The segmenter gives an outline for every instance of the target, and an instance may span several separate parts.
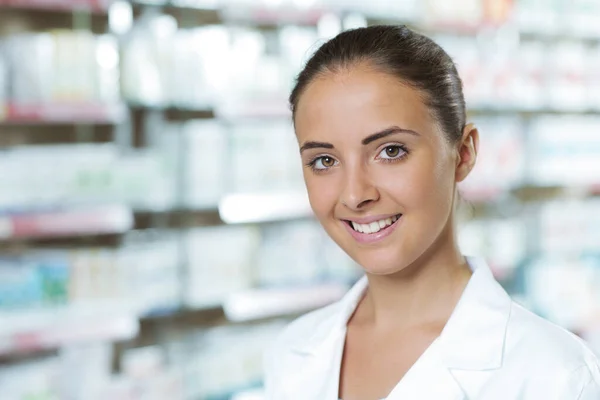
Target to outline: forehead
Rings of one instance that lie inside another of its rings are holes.
[[[312,81],[301,96],[296,111],[295,122],[296,132],[300,141],[312,139],[331,140],[352,139],[354,135],[364,136],[394,125],[402,128],[414,130],[424,135],[437,135],[437,128],[419,91],[403,83],[393,75],[381,72],[371,68],[358,66],[347,70],[325,73]]]

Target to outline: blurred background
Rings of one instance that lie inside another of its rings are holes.
[[[186,400],[261,400],[262,352],[289,319],[338,299],[361,272],[326,236],[310,215],[286,97],[303,63],[319,44],[345,29],[380,23],[405,24],[436,39],[454,58],[464,82],[470,118],[481,128],[481,152],[476,169],[462,187],[460,242],[464,253],[487,257],[497,277],[517,301],[582,336],[600,353],[600,2],[594,0],[404,0],[370,2],[354,0],[180,0],[165,1],[55,0],[0,0],[0,399],[5,400]]]

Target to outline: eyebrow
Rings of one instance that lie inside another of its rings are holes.
[[[415,131],[408,129],[401,128],[397,126],[392,126],[368,136],[361,141],[362,145],[367,145],[375,141],[388,136],[399,133],[404,133],[409,134],[415,136],[420,136],[420,134]],[[323,142],[310,141],[303,144],[300,148],[301,153],[306,150],[319,148],[330,149],[334,149],[333,145],[329,143]]]
[[[367,145],[375,141],[397,133],[404,133],[409,134],[415,136],[420,136],[420,134],[415,131],[408,129],[401,128],[397,126],[393,126],[373,134],[363,139],[361,143],[364,145]]]
[[[321,142],[310,141],[305,143],[301,146],[300,151],[301,153],[306,150],[319,148],[332,149],[335,147],[333,145],[329,143]]]

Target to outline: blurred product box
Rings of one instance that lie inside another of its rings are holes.
[[[97,35],[84,31],[55,30],[49,33],[24,33],[7,36],[2,47],[5,53],[10,74],[8,99],[12,102],[19,104],[70,103],[84,103],[88,102],[111,103],[119,100],[119,53],[116,38],[106,35]]]
[[[600,161],[600,136],[598,132],[600,128],[600,118],[596,116],[546,116],[537,118],[531,123],[528,134],[530,143],[528,157],[528,169],[527,173],[528,181],[534,184],[543,186],[548,185],[581,186],[597,185],[599,181]]]
[[[235,227],[225,226],[192,229],[187,233],[185,241],[188,268],[185,283],[184,299],[186,305],[192,308],[212,307],[221,305],[226,296],[232,293],[252,287],[253,280],[252,271],[255,259],[255,253],[260,234],[255,227],[241,226]]]
[[[32,251],[11,258],[5,257],[0,263],[0,311],[26,311],[32,309],[75,306],[81,307],[88,305],[92,307],[103,303],[121,306],[142,314],[150,311],[176,308],[180,303],[180,285],[179,276],[181,265],[178,242],[175,236],[162,235],[162,237],[129,239],[129,243],[116,250],[96,248],[70,250]]]
[[[511,276],[517,267],[526,259],[528,252],[528,227],[523,219],[519,218],[499,219],[488,218],[472,220],[462,223],[459,228],[459,247],[464,255],[484,257],[489,264],[496,278],[501,280]]]
[[[534,260],[526,266],[524,284],[529,302],[535,311],[556,323],[572,331],[582,334],[589,330],[597,327],[597,317],[600,311],[600,293],[598,289],[600,285],[600,256],[584,256],[580,257],[551,255],[553,256],[543,256]]]
[[[472,120],[480,131],[481,137],[478,157],[476,166],[467,179],[460,184],[461,191],[468,198],[494,198],[494,195],[505,193],[515,187],[522,185],[524,181],[526,169],[525,163],[527,151],[526,136],[521,122],[518,118],[510,117],[490,117],[486,118],[480,117]]]
[[[213,120],[209,121],[190,121],[182,125],[185,156],[184,177],[184,205],[194,209],[211,208],[216,207],[225,192],[231,189],[228,178],[233,160],[229,148],[228,132],[226,126],[220,121]]]
[[[546,255],[566,255],[577,256],[589,254],[594,255],[600,255],[600,199],[588,199],[586,200],[558,200],[547,202],[540,207],[539,236],[540,253]]]
[[[184,375],[185,398],[204,400],[222,398],[228,398],[237,392],[246,389],[260,386],[262,382],[263,353],[286,324],[283,320],[249,326],[226,326],[202,330],[195,333],[190,333],[186,339],[176,343],[170,343],[166,345],[169,357],[173,364],[181,367]]]
[[[272,121],[257,121],[244,124],[236,124],[231,127],[231,141],[230,150],[231,162],[229,166],[231,173],[231,186],[230,191],[236,193],[253,193],[285,191],[294,190],[303,191],[302,168],[302,162],[298,150],[298,146],[291,122],[287,120],[274,120]]]
[[[30,209],[56,205],[89,203],[120,202],[142,209],[164,209],[173,204],[176,198],[174,167],[160,152],[146,149],[122,154],[114,144],[78,144],[76,145],[56,145],[30,146],[3,150],[0,162],[0,209]]]

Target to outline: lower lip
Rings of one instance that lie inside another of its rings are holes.
[[[348,231],[357,242],[362,243],[369,244],[381,241],[388,236],[395,230],[402,218],[403,217],[399,217],[393,224],[386,227],[375,233],[368,234],[359,232],[353,229],[349,224],[342,220],[342,222]]]

